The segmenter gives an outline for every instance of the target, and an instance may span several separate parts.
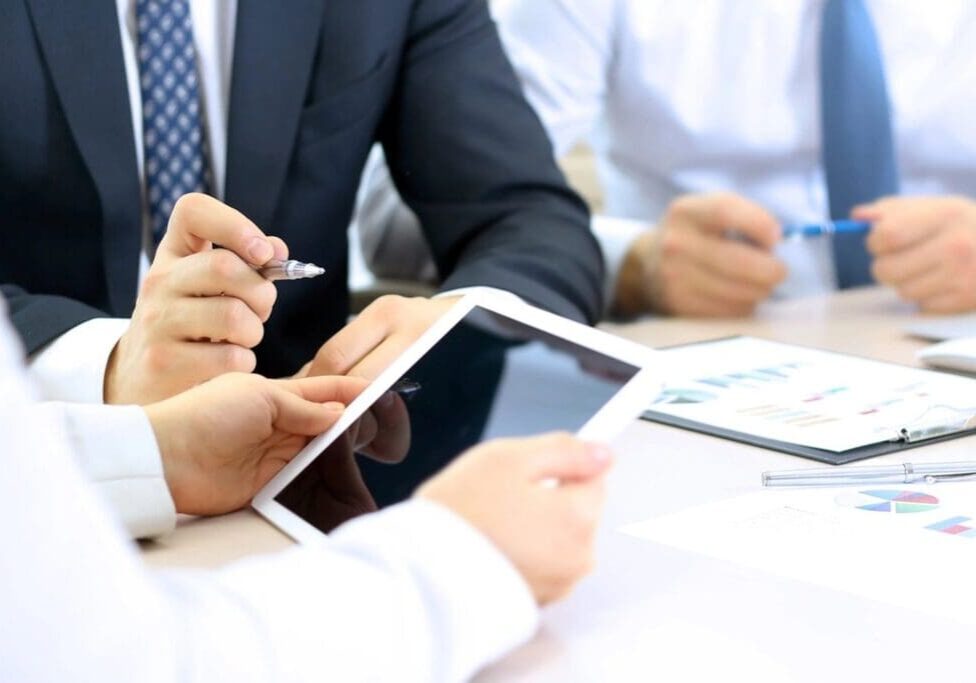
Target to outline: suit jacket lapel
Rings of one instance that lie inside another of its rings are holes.
[[[28,0],[37,36],[68,124],[101,198],[103,218],[103,249],[110,302],[115,315],[129,315],[134,304],[138,277],[138,258],[142,241],[140,188],[117,13],[113,2],[76,2],[69,0]]]
[[[309,79],[322,20],[323,5],[321,0],[290,0],[286,2],[269,2],[265,0],[239,0],[229,109],[226,194],[227,202],[244,213],[262,228],[274,230],[270,224],[283,184]]]

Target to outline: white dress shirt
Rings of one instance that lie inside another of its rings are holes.
[[[0,518],[0,532],[6,548],[0,555],[0,680],[22,683],[64,680],[106,683],[134,681],[450,681],[461,680],[530,637],[539,618],[527,584],[489,540],[455,514],[432,502],[413,501],[348,523],[315,545],[245,561],[216,572],[191,571],[160,573],[149,572],[80,475],[70,446],[72,425],[57,411],[32,402],[15,339],[0,299]],[[150,427],[142,409],[93,405],[84,420],[117,440],[138,442]]]
[[[820,155],[819,73],[818,60],[820,17],[825,0],[751,0],[747,3],[719,0],[496,0],[493,8],[506,47],[528,95],[543,120],[560,156],[584,138],[594,147],[606,201],[605,216],[595,216],[593,228],[604,248],[611,285],[630,242],[660,218],[670,202],[681,194],[729,189],[750,198],[786,222],[822,221],[829,214]],[[941,0],[921,5],[909,0],[866,0],[878,34],[890,92],[902,195],[974,194],[976,186],[976,132],[971,113],[976,105],[976,54],[971,44],[976,28],[976,4],[966,0]],[[829,244],[820,239],[783,244],[779,250],[791,273],[778,295],[790,296],[834,289],[835,278]],[[362,231],[379,230],[366,216],[361,221]]]
[[[829,215],[820,154],[819,83],[818,57],[820,21],[824,0],[726,2],[721,0],[518,0],[505,3],[498,12],[512,57],[559,151],[588,136],[596,150],[609,215],[635,220],[633,235],[660,217],[670,201],[680,194],[730,189],[758,202],[784,221],[820,221]],[[878,34],[892,101],[894,131],[903,195],[972,193],[976,183],[976,130],[970,112],[976,102],[976,55],[969,44],[976,29],[976,5],[966,0],[944,0],[924,6],[905,0],[867,0]],[[787,245],[783,253],[792,274],[783,291],[794,294],[835,288],[828,244],[810,240]]]

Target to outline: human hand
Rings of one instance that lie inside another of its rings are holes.
[[[522,574],[539,604],[545,604],[566,595],[576,582],[592,569],[595,532],[604,497],[604,475],[611,464],[611,454],[606,447],[582,442],[566,434],[553,434],[534,438],[496,440],[474,447],[418,489],[416,495],[442,504],[461,516],[491,539]],[[547,485],[555,479],[556,486]]]
[[[757,304],[766,299],[787,274],[785,266],[770,252],[781,238],[781,229],[775,219],[760,206],[740,196],[728,193],[684,195],[671,203],[656,230],[645,233],[632,244],[624,259],[615,292],[615,306],[623,315],[650,311],[687,316],[742,316],[751,314]],[[744,240],[729,239],[730,230],[742,236]]]
[[[317,528],[327,533],[350,518],[377,510],[377,505],[363,478],[356,456],[359,452],[384,462],[398,462],[405,457],[410,445],[410,427],[407,410],[401,397],[392,391],[386,393],[372,408],[335,439],[279,493],[276,499],[283,505]]]
[[[878,282],[894,287],[902,298],[919,304],[924,311],[935,313],[953,313],[976,309],[976,202],[962,197],[893,197],[855,208],[852,214],[853,219],[871,222],[872,227],[867,239],[867,248],[874,257],[872,271]]]
[[[241,213],[204,194],[187,194],[177,202],[152,265],[142,285],[130,326],[114,348],[106,369],[104,388],[105,402],[144,404],[161,400],[218,375],[231,371],[251,372],[257,363],[252,349],[261,340],[277,294],[275,287],[254,269],[274,258],[287,258],[287,249],[281,240],[266,236]]]
[[[314,359],[301,370],[297,376],[318,375],[350,375],[374,379],[406,348],[416,340],[457,301],[459,297],[447,297],[434,299],[420,298],[411,298],[389,295],[379,298],[362,311],[356,318],[326,342],[319,350]]]
[[[299,380],[271,380],[252,374],[231,373],[223,375],[171,398],[145,407],[159,446],[165,474],[177,511],[196,515],[216,515],[241,508],[316,435],[326,430],[340,417],[345,406],[365,388],[367,382],[358,378],[338,377],[318,377]]]

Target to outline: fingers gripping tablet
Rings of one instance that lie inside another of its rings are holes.
[[[403,501],[423,482],[472,445],[494,438],[524,436],[557,430],[573,432],[586,439],[609,440],[644,409],[657,388],[656,374],[648,368],[654,355],[649,349],[511,300],[470,294],[458,303],[350,404],[339,423],[315,439],[254,499],[255,508],[284,531],[299,540],[312,539],[357,515]]]

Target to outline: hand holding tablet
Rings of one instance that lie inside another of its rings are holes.
[[[593,565],[593,538],[604,497],[604,476],[611,464],[611,452],[604,446],[584,442],[564,432],[520,439],[498,439],[472,448],[417,491],[417,496],[443,504],[488,536],[511,561],[525,579],[539,605],[562,598]],[[560,482],[556,487],[541,485],[550,481]]]
[[[315,439],[260,492],[253,506],[282,530],[300,541],[314,541],[353,515],[400,502],[465,451],[497,437],[520,437],[555,431],[570,432],[585,440],[608,441],[641,412],[659,384],[646,368],[653,354],[649,349],[506,298],[495,298],[479,294],[462,298],[352,402],[335,426]],[[345,498],[337,488],[338,480],[350,486]],[[539,478],[539,489],[546,479],[561,479],[558,474]]]

